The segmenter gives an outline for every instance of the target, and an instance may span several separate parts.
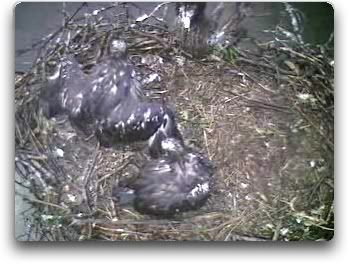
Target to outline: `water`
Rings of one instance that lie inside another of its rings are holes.
[[[38,2],[34,3],[26,2],[22,2],[17,5],[15,11],[15,47],[16,51],[28,47],[48,34],[58,29],[62,24],[63,15],[62,12],[63,3],[52,3]],[[318,43],[324,43],[329,37],[334,27],[334,11],[330,4],[326,3],[312,3],[304,2],[302,3],[292,3],[293,6],[301,10],[304,16],[303,25],[304,26],[303,37],[305,42]],[[267,35],[263,30],[272,29],[284,20],[285,15],[284,10],[284,4],[271,2],[269,3],[255,3],[253,8],[255,16],[249,18],[243,23],[248,31],[248,35],[262,41],[266,41],[271,39],[271,34]],[[16,71],[24,71],[29,69],[36,55],[36,52],[28,52],[15,58]],[[145,13],[149,13],[160,2],[138,2],[134,4],[139,8],[132,7],[129,14],[133,17],[138,17]],[[81,14],[92,11],[103,6],[108,6],[112,3],[88,3],[88,6],[83,8]],[[65,10],[71,15],[82,3],[74,2],[66,4]],[[166,19],[171,26],[175,18],[174,5],[169,7]],[[227,16],[233,9],[235,3],[228,3],[223,16]],[[207,7],[208,13],[218,4],[210,2]],[[105,17],[114,15],[115,14],[106,12]]]
[[[292,4],[294,7],[302,11],[305,17],[304,20],[304,30],[303,34],[305,42],[323,44],[329,39],[330,35],[334,30],[334,10],[332,6],[328,3],[297,2]]]

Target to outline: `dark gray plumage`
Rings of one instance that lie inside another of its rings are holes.
[[[161,216],[170,216],[176,213],[197,209],[203,205],[208,198],[211,186],[211,180],[214,170],[212,165],[209,160],[198,153],[190,150],[183,146],[181,142],[173,138],[167,138],[160,143],[164,154],[157,159],[150,160],[143,168],[138,179],[134,183],[135,196],[134,205],[135,209],[144,213]]]
[[[156,133],[157,130],[161,128],[169,135],[173,134],[166,125],[168,123],[175,124],[170,127],[176,131],[175,117],[173,111],[167,107],[160,104],[147,102],[143,96],[140,84],[134,77],[134,72],[133,68],[127,59],[126,48],[126,44],[120,40],[113,40],[110,46],[108,54],[104,56],[100,62],[96,64],[89,75],[83,73],[73,55],[70,55],[61,62],[57,70],[52,76],[48,78],[48,83],[46,101],[49,105],[49,115],[59,113],[67,113],[71,121],[84,131],[86,127],[93,126],[98,139],[103,146],[108,147],[120,143],[128,144],[137,141],[142,141],[147,140]],[[155,143],[156,139],[150,141]],[[55,101],[54,97],[58,97]]]

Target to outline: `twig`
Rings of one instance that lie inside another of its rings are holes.
[[[151,38],[155,40],[162,45],[165,49],[169,49],[169,46],[161,39],[153,34],[148,33],[136,30],[132,30],[135,34],[146,37]]]
[[[23,199],[33,203],[37,203],[46,205],[48,206],[57,208],[65,211],[69,211],[69,209],[63,207],[56,204],[55,204],[48,202],[47,202],[33,198],[30,197],[25,195],[20,195],[24,198]]]
[[[135,20],[138,22],[141,22],[146,20],[151,17],[155,18],[158,21],[162,22],[164,20],[159,18],[158,19],[155,15],[154,17],[154,13],[156,13],[159,9],[160,8],[164,5],[166,5],[169,3],[167,2],[163,2],[165,3],[161,3],[157,5],[149,15],[145,14]]]
[[[90,167],[88,169],[87,173],[85,173],[85,175],[83,179],[83,185],[86,187],[90,180],[91,176],[93,173],[94,172],[97,159],[97,157],[99,149],[99,142],[97,142],[97,144],[94,150],[92,158],[92,163]]]
[[[146,220],[142,221],[126,220],[109,221],[102,219],[74,219],[70,225],[82,225],[86,224],[105,225],[112,227],[116,225],[163,225],[174,224],[178,224],[183,223],[179,221],[165,220]]]
[[[328,135],[323,134],[323,133],[320,128],[317,127],[310,119],[298,106],[294,105],[294,108],[300,113],[302,117],[306,119],[307,121],[317,132],[324,140],[327,144],[328,148],[329,146],[330,151],[333,151],[334,149],[334,145],[327,136]]]
[[[272,239],[272,241],[277,241],[279,238],[281,226],[281,221],[279,221],[276,226],[274,232]]]
[[[288,113],[292,113],[289,111],[287,111],[291,109],[290,108],[285,106],[276,105],[262,101],[261,101],[254,99],[247,98],[246,96],[239,94],[238,94],[234,92],[222,89],[220,90],[226,93],[231,94],[235,96],[240,97],[246,101],[255,103],[261,106],[267,107],[269,108],[276,109],[283,112]],[[251,106],[253,106],[252,104]]]
[[[283,51],[287,51],[295,55],[296,56],[301,57],[299,58],[307,59],[313,63],[317,62],[321,63],[321,60],[311,56],[311,57],[305,55],[296,51],[295,51],[288,47],[280,47],[279,49]]]
[[[241,71],[242,73],[255,83],[264,90],[271,93],[275,94],[276,92],[272,90],[267,88],[263,85],[257,81],[249,74],[244,71]]]
[[[118,168],[112,172],[107,174],[101,178],[99,179],[98,179],[97,183],[99,184],[101,182],[105,180],[111,176],[115,174],[116,174],[121,171],[125,168],[130,164],[130,161],[127,162],[123,164]]]
[[[287,71],[278,67],[276,67],[273,65],[269,65],[265,63],[254,61],[244,58],[240,57],[236,59],[236,62],[241,62],[246,63],[248,64],[257,66],[262,68],[266,68],[273,71],[274,72],[278,71],[279,72],[285,75],[293,75],[293,72],[291,71]]]

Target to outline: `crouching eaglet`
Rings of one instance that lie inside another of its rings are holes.
[[[55,73],[48,77],[48,84],[44,99],[48,102],[49,116],[58,113],[67,113],[71,121],[83,130],[88,126],[93,125],[96,135],[102,146],[108,147],[120,143],[130,143],[136,141],[142,141],[150,139],[155,134],[158,129],[162,129],[169,136],[179,134],[175,122],[175,115],[171,109],[159,103],[147,102],[144,97],[139,82],[135,79],[133,67],[127,59],[126,46],[125,42],[120,40],[112,40],[108,53],[94,66],[91,73],[87,75],[80,68],[78,63],[73,55],[69,55],[60,62]],[[156,142],[156,140],[150,140],[151,144]]]
[[[211,185],[211,181],[214,171],[212,163],[202,155],[187,148],[178,140],[174,138],[165,138],[161,143],[161,154],[158,159],[153,159],[148,162],[141,171],[140,175],[133,185],[135,197],[134,202],[135,209],[140,212],[160,216],[170,216],[176,213],[183,212],[200,208],[205,202],[209,196]]]

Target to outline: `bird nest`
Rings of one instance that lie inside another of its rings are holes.
[[[31,70],[23,74],[17,74],[15,83],[16,123],[16,157],[33,160],[45,172],[29,178],[16,172],[16,191],[27,205],[26,209],[15,217],[25,222],[25,232],[16,238],[20,240],[134,240],[138,241],[157,240],[202,240],[206,241],[261,240],[309,240],[331,239],[333,235],[333,194],[334,76],[333,62],[324,46],[300,45],[286,41],[275,40],[268,43],[258,43],[258,52],[237,48],[213,48],[203,59],[196,59],[177,45],[180,41],[175,33],[169,31],[159,22],[149,23],[145,20],[131,25],[123,13],[115,17],[114,23],[104,23],[100,16],[106,9],[101,9],[80,19],[75,15],[66,18],[64,26],[42,42],[38,57]],[[152,100],[166,101],[175,107],[179,125],[187,144],[201,150],[215,163],[216,170],[212,192],[207,202],[201,209],[177,215],[172,218],[155,218],[138,213],[131,205],[124,205],[112,197],[112,187],[132,177],[135,164],[140,165],[144,162],[141,145],[115,147],[111,149],[100,147],[93,135],[89,137],[74,129],[66,118],[47,120],[40,109],[40,94],[45,87],[46,76],[50,71],[50,65],[66,53],[74,50],[87,73],[90,65],[97,62],[111,37],[126,39],[129,49],[129,56],[142,80],[146,94]]]

